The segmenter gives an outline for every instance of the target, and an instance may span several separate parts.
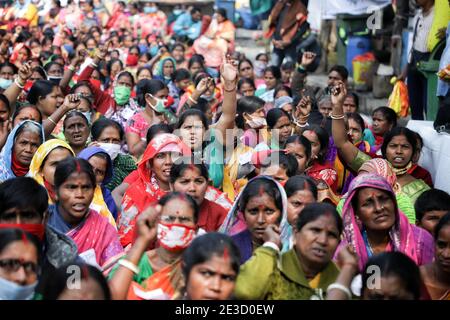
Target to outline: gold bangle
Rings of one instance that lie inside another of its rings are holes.
[[[47,119],[56,126],[57,126],[57,123],[50,117],[47,118]]]
[[[189,95],[188,100],[190,100],[192,103],[197,104],[198,104],[198,101],[194,100],[191,95],[190,97]]]

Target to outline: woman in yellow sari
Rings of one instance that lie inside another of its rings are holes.
[[[49,196],[49,204],[54,204],[56,201],[56,193],[54,189],[54,174],[57,164],[68,157],[75,156],[74,152],[70,146],[64,141],[57,139],[51,139],[42,144],[37,150],[31,161],[29,175],[33,178],[40,184],[46,188]],[[97,185],[94,192],[94,197],[90,207],[102,216],[106,217],[113,226],[116,227],[115,221],[104,200],[101,188]]]
[[[227,52],[234,50],[235,28],[234,24],[229,20],[227,18],[226,10],[220,7],[216,12],[214,18],[208,28],[207,31],[194,42],[193,47],[196,53],[204,56],[206,66],[211,67],[218,67],[223,63],[223,59]]]

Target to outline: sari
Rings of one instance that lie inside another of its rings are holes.
[[[96,264],[101,267],[109,265],[118,259],[123,253],[123,249],[119,241],[116,229],[109,223],[107,219],[101,216],[95,211],[90,209],[81,222],[75,227],[69,226],[63,219],[56,204],[49,207],[49,217],[48,224],[56,230],[65,234],[71,238],[76,243],[80,256],[88,263],[95,265]]]
[[[50,153],[54,150],[58,148],[64,148],[70,151],[71,155],[75,157],[75,154],[71,147],[65,142],[61,140],[57,139],[52,139],[45,142],[39,147],[34,155],[30,164],[30,170],[28,174],[31,177],[35,180],[46,189],[49,196],[49,205],[54,204],[55,200],[55,195],[54,186],[50,186],[44,179],[43,175],[40,174],[42,168],[45,161]]]
[[[264,179],[275,183],[281,195],[282,200],[281,221],[279,226],[280,228],[280,237],[283,245],[283,249],[288,247],[288,245],[292,231],[287,220],[287,197],[284,188],[272,178],[267,176],[257,176],[249,181],[249,182],[244,189],[238,196],[234,202],[233,206],[227,215],[224,221],[218,231],[226,234],[232,237],[239,249],[241,254],[241,264],[245,263],[253,254],[253,249],[251,236],[244,218],[244,214],[239,207],[240,199],[245,188],[254,181]]]
[[[137,217],[141,213],[150,205],[156,202],[166,194],[166,191],[162,190],[159,186],[154,173],[148,167],[148,162],[151,160],[166,147],[170,145],[176,145],[180,153],[186,156],[191,154],[189,147],[184,144],[178,137],[172,134],[160,134],[150,141],[138,165],[137,174],[137,178],[129,187],[125,193],[122,200],[121,209],[117,220],[118,224],[119,236],[121,242],[124,247],[132,243],[134,230]]]
[[[225,57],[226,53],[234,49],[235,27],[231,21],[227,20],[219,24],[216,19],[213,19],[205,33],[196,40],[193,45],[194,51],[199,54],[205,57],[205,65],[209,67],[219,67],[223,62],[223,57]]]
[[[164,75],[163,68],[165,62],[167,61],[171,61],[173,64],[174,70],[176,70],[176,63],[175,59],[170,56],[166,56],[162,58],[161,59],[157,65],[154,74],[154,78],[163,82],[167,85],[172,81],[172,79],[169,75],[169,77],[165,77]]]
[[[316,161],[313,165],[305,170],[305,173],[312,178],[317,181],[321,180],[325,181],[330,188],[331,188],[334,193],[336,192],[338,180],[337,177],[337,173],[334,167],[330,164],[329,163],[321,164]]]
[[[41,131],[40,133],[41,137],[41,143],[45,142],[45,136],[42,125],[34,121],[30,120],[25,120],[14,127],[8,136],[5,144],[0,154],[0,183],[6,180],[17,177],[13,170],[13,151],[15,140],[19,130],[27,123],[32,123],[39,127]],[[29,170],[24,174],[20,176],[25,176]]]
[[[106,184],[110,181],[113,175],[113,165],[110,156],[102,149],[98,147],[92,146],[82,150],[77,157],[88,161],[91,157],[97,154],[101,154],[106,157],[107,163],[107,167],[105,175],[104,180],[101,185],[96,185],[95,187],[93,200],[90,206],[90,208],[98,212],[102,216],[108,219],[109,222],[116,228],[115,216],[117,216],[117,209],[113,198],[110,191],[106,188]]]
[[[352,246],[358,258],[360,272],[362,271],[371,255],[364,239],[365,230],[352,205],[352,200],[357,194],[358,190],[366,187],[378,189],[389,193],[392,199],[395,199],[395,194],[393,188],[387,180],[379,175],[367,173],[359,175],[352,181],[343,209],[343,226],[344,224],[343,239],[336,250],[335,257],[337,257],[340,250],[348,244]],[[408,219],[398,208],[397,202],[395,200],[395,223],[389,232],[390,241],[386,248],[386,252],[393,251],[397,251],[406,255],[414,261],[417,265],[421,265],[429,263],[433,260],[434,254],[434,242],[431,235],[426,231],[409,223]]]

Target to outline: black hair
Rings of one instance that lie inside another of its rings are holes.
[[[118,80],[123,77],[127,77],[131,79],[132,85],[133,86],[135,85],[135,81],[134,77],[129,71],[123,70],[121,71],[117,74],[116,79]]]
[[[17,228],[8,228],[4,229],[0,229],[0,255],[5,248],[14,242],[27,240],[32,243],[35,248],[37,252],[37,265],[40,266],[42,261],[42,245],[40,240],[34,235],[21,229]]]
[[[137,49],[138,53],[138,57],[140,55],[141,51],[139,47],[140,46],[134,45],[133,45],[129,47],[129,52],[133,49]]]
[[[394,127],[393,129],[387,132],[384,136],[383,144],[382,144],[381,148],[382,154],[384,159],[386,159],[386,152],[388,144],[389,144],[394,137],[399,136],[405,136],[408,142],[411,144],[412,148],[412,155],[410,161],[416,152],[417,148],[417,143],[416,134],[411,130],[405,127]]]
[[[167,88],[166,84],[163,82],[159,80],[153,79],[142,79],[137,83],[136,90],[137,101],[140,106],[146,106],[147,104],[145,99],[145,95],[148,94],[154,95],[158,92]]]
[[[192,157],[184,157],[179,159],[175,162],[171,168],[170,173],[170,183],[174,184],[177,179],[182,176],[187,169],[194,167],[200,171],[200,175],[208,181],[209,177],[208,169],[204,163],[199,159]]]
[[[157,134],[162,133],[172,133],[171,127],[167,124],[163,123],[158,123],[160,124],[155,124],[149,127],[146,134],[146,140],[148,144]]]
[[[439,234],[442,228],[448,225],[450,225],[450,212],[447,212],[439,221],[436,226],[434,230],[434,237],[435,241],[437,241],[439,236]]]
[[[183,43],[179,42],[175,42],[175,43],[172,48],[172,52],[175,48],[180,47],[184,50],[182,51],[186,51],[186,49]]]
[[[286,183],[284,187],[288,198],[295,194],[298,191],[305,190],[309,190],[313,195],[314,199],[318,199],[318,193],[317,186],[315,182],[311,177],[303,175],[295,175],[297,176],[290,177]]]
[[[269,56],[265,53],[260,53],[256,55],[255,60],[260,60],[258,59],[262,56],[266,56],[267,57]]]
[[[47,274],[42,280],[42,300],[57,300],[64,291],[68,288],[67,285],[69,282],[75,271],[78,271],[81,277],[81,280],[85,280],[92,279],[99,285],[103,293],[105,300],[111,300],[111,293],[107,281],[100,270],[95,267],[85,263],[74,262],[69,265],[59,267],[51,273]]]
[[[18,73],[18,69],[17,66],[16,66],[10,62],[9,61],[5,61],[5,62],[0,64],[0,70],[5,67],[11,67],[9,68],[13,69],[13,73],[16,74]]]
[[[189,246],[183,253],[182,260],[182,271],[186,282],[189,281],[189,276],[191,271],[194,266],[207,262],[216,255],[221,257],[227,255],[230,259],[232,269],[238,274],[240,267],[240,253],[239,249],[234,242],[231,237],[222,233],[214,232],[207,233],[195,238]]]
[[[338,73],[343,79],[345,82],[348,78],[348,74],[349,75],[348,71],[346,67],[341,65],[334,65],[329,71],[328,73],[330,73],[334,71]]]
[[[0,184],[0,221],[2,215],[7,211],[14,208],[21,210],[26,210],[33,209],[43,219],[44,215],[48,208],[48,195],[46,189],[38,183],[33,178],[27,177],[16,177],[18,178],[9,179]]]
[[[416,221],[421,221],[425,214],[430,211],[450,211],[450,196],[447,192],[437,189],[431,189],[424,192],[419,196],[414,204],[414,207],[416,215]]]
[[[94,173],[92,167],[88,161],[84,159],[72,157],[69,157],[61,161],[60,161],[56,167],[54,177],[54,183],[55,191],[59,192],[58,190],[70,176],[72,174],[75,172],[82,173],[86,173],[92,185],[93,190],[96,185],[96,178]]]
[[[226,9],[222,7],[220,7],[215,10],[215,11],[223,17],[226,19],[224,20],[228,20],[227,13]]]
[[[141,72],[145,70],[149,71],[151,76],[153,76],[153,74],[150,66],[142,66],[138,68],[136,74],[136,78],[138,78]]]
[[[320,148],[319,154],[317,155],[319,163],[323,163],[324,160],[325,162],[325,158],[327,153],[329,142],[329,135],[327,131],[322,127],[317,125],[311,125],[313,126],[309,126],[304,130],[307,131],[312,131],[317,135],[321,147]]]
[[[4,102],[3,103],[6,107],[6,108],[8,111],[9,114],[11,111],[11,107],[10,103],[8,99],[4,94],[0,93],[0,102]]]
[[[266,118],[268,128],[272,130],[278,121],[281,117],[286,116],[290,121],[291,119],[291,118],[289,114],[284,109],[280,108],[273,108],[267,113]]]
[[[279,67],[275,66],[272,65],[265,68],[264,73],[265,74],[267,72],[273,73],[272,74],[277,81],[281,80],[281,72]]]
[[[172,79],[174,82],[178,82],[184,80],[191,79],[191,75],[189,71],[189,70],[182,68],[174,71],[174,72],[172,75]]]
[[[276,182],[263,177],[256,177],[247,184],[244,190],[241,195],[239,203],[239,207],[240,211],[244,212],[246,207],[248,203],[251,198],[261,196],[261,192],[265,193],[273,199],[275,204],[278,209],[282,212],[283,208],[282,198],[281,193]],[[281,214],[280,216],[280,222],[281,220]]]
[[[357,93],[352,91],[348,91],[347,96],[348,97],[352,97],[356,106],[356,111],[359,110],[359,97]]]
[[[194,85],[197,86],[200,82],[202,79],[207,78],[211,78],[211,75],[206,72],[200,72],[196,74],[193,79]],[[215,82],[213,78],[213,80],[215,86]]]
[[[246,58],[245,58],[241,60],[240,60],[238,64],[238,70],[239,72],[241,65],[244,63],[248,63],[253,69],[253,63],[251,62],[252,61]]]
[[[419,268],[413,260],[401,252],[384,252],[370,257],[366,265],[362,274],[362,281],[363,285],[361,289],[361,295],[362,297],[368,283],[370,283],[369,277],[373,276],[373,267],[378,267],[377,269],[381,271],[381,277],[395,276],[399,278],[407,291],[413,295],[415,301],[421,297],[421,287],[422,283]]]
[[[299,144],[303,146],[304,146],[307,159],[307,162],[309,162],[311,158],[311,155],[312,149],[310,141],[305,137],[301,135],[292,135],[287,139],[286,144],[286,146],[291,143],[294,144]]]
[[[350,118],[351,119],[357,123],[361,128],[362,133],[365,129],[365,123],[363,119],[359,113],[355,112],[351,113],[346,113],[347,122]]]
[[[92,94],[92,89],[89,81],[83,80],[85,81],[80,81],[75,84],[70,90],[71,95],[72,94],[75,93],[76,90],[81,87],[88,87]]]
[[[163,196],[158,202],[159,205],[164,206],[169,202],[174,199],[178,202],[183,200],[187,202],[193,211],[194,215],[194,222],[197,223],[199,215],[199,207],[195,200],[189,195],[184,193],[173,191],[175,192],[170,192]]]
[[[27,95],[27,99],[30,103],[35,105],[39,102],[39,98],[44,98],[52,92],[54,87],[58,86],[57,85],[51,81],[45,80],[38,80],[34,82]]]
[[[202,98],[198,98],[197,103],[191,107],[191,109],[195,109],[200,111],[204,114],[206,114],[209,110],[210,108],[209,103],[206,99]]]
[[[297,219],[295,226],[298,233],[303,227],[307,224],[314,221],[323,216],[329,214],[334,218],[339,234],[339,236],[342,232],[343,228],[343,224],[341,216],[339,215],[334,206],[328,203],[313,203],[306,205]]]
[[[292,90],[288,86],[281,84],[280,84],[275,87],[273,97],[275,98],[278,93],[278,92],[283,91],[287,92],[289,97],[292,97]]]
[[[295,65],[294,64],[292,61],[288,61],[284,63],[280,66],[281,70],[294,70]]]
[[[111,70],[114,63],[115,64],[117,61],[120,65],[122,70],[124,68],[123,63],[120,59],[112,58],[106,65],[106,67],[108,74],[111,74]]]
[[[124,131],[121,125],[117,121],[113,120],[103,117],[101,117],[92,124],[91,131],[92,141],[97,141],[101,135],[104,130],[109,127],[113,127],[117,129],[119,133],[120,139],[122,141],[124,137]]]
[[[195,54],[189,59],[188,64],[188,69],[190,69],[194,63],[199,63],[202,67],[202,69],[205,69],[205,61],[203,56],[198,54]]]
[[[262,159],[261,168],[267,168],[274,164],[275,164],[282,168],[286,170],[286,174],[289,178],[293,176],[297,173],[298,167],[298,163],[295,157],[291,154],[287,154],[283,151],[276,151],[273,152],[263,160]]]
[[[265,103],[261,98],[255,96],[251,96],[247,97],[248,96],[240,98],[237,102],[237,109],[236,126],[241,129],[244,129],[245,120],[243,115],[244,113],[251,114],[264,107]]]
[[[42,123],[42,114],[38,108],[35,105],[31,104],[24,104],[17,106],[14,112],[12,118],[13,123],[14,121],[23,109],[30,108],[31,108],[37,111],[40,117],[39,121],[37,122]]]
[[[42,76],[43,80],[47,79],[47,74],[43,67],[41,66],[37,66],[33,68],[32,73],[36,72],[40,74]]]
[[[208,130],[209,126],[208,121],[205,114],[199,110],[197,109],[188,109],[181,114],[175,127],[175,129],[180,129],[181,127],[188,117],[193,116],[200,118],[205,130]]]
[[[395,111],[388,107],[383,106],[376,108],[372,113],[372,117],[375,113],[379,112],[382,113],[384,117],[388,123],[393,125],[393,129],[395,127],[397,127],[397,115]]]
[[[201,13],[201,11],[199,7],[195,6],[193,6],[190,12],[192,14],[197,13],[197,12]]]
[[[48,63],[44,65],[44,69],[47,73],[48,75],[48,72],[53,65],[56,65],[60,67],[63,72],[64,70],[64,66],[59,63],[55,61],[52,61],[48,62]]]
[[[68,112],[65,117],[63,123],[63,131],[65,131],[67,121],[71,118],[76,117],[80,117],[85,121],[88,128],[89,128],[89,121],[84,114],[79,111],[75,110],[71,110],[73,111]]]
[[[249,78],[241,78],[238,82],[237,87],[238,91],[241,91],[241,88],[243,84],[248,84],[252,86],[255,91],[256,89],[256,88],[255,84],[253,80]]]

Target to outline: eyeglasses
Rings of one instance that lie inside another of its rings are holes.
[[[0,260],[0,268],[1,268],[8,272],[17,272],[21,266],[22,267],[23,267],[26,274],[28,275],[33,274],[37,274],[39,270],[38,266],[35,263],[27,261],[23,261],[22,259],[2,259],[4,260]]]
[[[172,216],[168,215],[170,216],[161,216],[160,219],[162,222],[167,223],[173,223],[178,220],[179,223],[181,224],[193,222],[193,220],[191,217],[179,216]]]

